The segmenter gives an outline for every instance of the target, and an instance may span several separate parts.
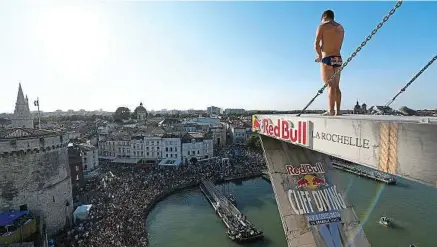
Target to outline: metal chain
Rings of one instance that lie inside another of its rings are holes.
[[[428,64],[423,67],[408,83],[385,105],[385,107],[389,107],[396,99],[401,93],[405,92],[405,91],[420,75],[433,63],[437,60],[437,56],[436,54],[428,63]]]
[[[367,37],[361,44],[352,54],[347,60],[332,76],[325,84],[321,89],[319,89],[317,93],[301,111],[297,116],[299,116],[304,113],[307,108],[313,103],[318,96],[322,94],[327,86],[334,78],[340,74],[340,73],[352,60],[361,50],[372,38],[378,31],[389,19],[402,4],[404,0],[399,0],[396,4],[390,11],[376,27]]]

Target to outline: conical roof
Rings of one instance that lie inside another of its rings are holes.
[[[21,83],[19,83],[19,89],[18,91],[16,104],[18,105],[22,105],[26,104],[25,98],[23,92],[21,85]]]

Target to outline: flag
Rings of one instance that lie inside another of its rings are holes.
[[[39,100],[35,100],[37,101],[34,101],[34,105],[37,106],[39,106]]]

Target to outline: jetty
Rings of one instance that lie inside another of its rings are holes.
[[[210,180],[202,180],[200,185],[200,189],[212,206],[217,214],[221,219],[225,225],[227,229],[227,234],[230,239],[237,242],[244,242],[257,240],[263,238],[263,231],[256,229],[249,221],[246,216],[243,215],[226,196],[221,193]]]
[[[349,162],[340,160],[335,158],[331,158],[332,163],[333,167],[339,170],[340,170],[358,175],[358,176],[363,177],[369,178],[377,181],[385,183],[388,185],[394,185],[398,182],[397,181],[395,177],[389,174],[383,172],[360,166],[354,164]]]

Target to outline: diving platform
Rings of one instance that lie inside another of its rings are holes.
[[[252,120],[253,130],[259,133],[274,192],[289,246],[297,247],[354,246],[361,247],[370,245],[353,208],[344,192],[346,184],[340,184],[329,156],[335,157],[378,170],[436,187],[437,174],[437,117],[419,117],[356,115],[330,116],[310,115],[274,115],[254,115]]]

